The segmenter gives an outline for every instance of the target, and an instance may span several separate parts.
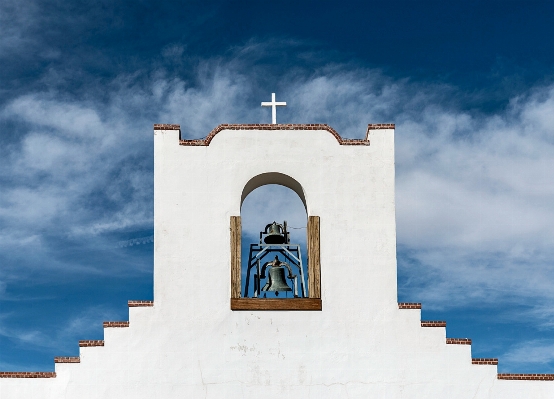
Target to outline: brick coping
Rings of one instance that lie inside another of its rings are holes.
[[[55,378],[57,373],[53,372],[0,372],[0,378]]]
[[[89,347],[104,346],[104,340],[80,340],[79,343],[79,347]]]
[[[536,374],[514,373],[497,373],[497,379],[508,380],[554,381],[554,374]],[[40,372],[0,371],[0,378],[56,378],[56,372]],[[498,358],[472,358],[472,365],[498,365]],[[79,347],[89,347],[104,346],[104,340],[79,340]],[[446,338],[446,344],[471,345],[472,340],[468,338]],[[54,363],[80,363],[80,357],[54,357]],[[111,327],[129,327],[129,321],[107,321],[103,323],[104,328]],[[446,327],[446,321],[421,321],[421,327]],[[149,307],[153,306],[153,301],[147,301],[141,300],[139,301],[128,301],[129,307],[138,306],[144,306]],[[399,309],[421,309],[421,303],[398,303]]]
[[[523,374],[501,373],[497,373],[497,379],[508,380],[521,380],[544,381],[554,381],[554,374]],[[0,378],[56,378],[56,372],[0,372]],[[78,361],[72,362],[67,363],[78,363]],[[80,359],[78,358],[68,358],[71,359]],[[491,360],[498,360],[496,359],[488,359]]]
[[[116,328],[129,327],[129,321],[104,321],[103,323],[103,327],[106,328]]]
[[[386,124],[369,124],[366,133],[366,139],[350,139],[342,138],[333,128],[326,124],[220,124],[209,133],[205,138],[201,139],[179,140],[179,144],[185,146],[208,146],[216,134],[224,130],[325,130],[332,134],[337,140],[340,145],[359,145],[366,146],[370,145],[369,138],[369,134],[370,130],[395,129],[395,124],[390,123]],[[154,130],[180,130],[180,125],[174,124],[154,124]]]
[[[153,307],[154,305],[154,301],[150,300],[129,300],[128,302],[128,306],[131,307]]]
[[[399,309],[421,309],[421,303],[411,303],[399,302],[398,305]]]
[[[525,380],[548,381],[554,381],[554,374],[525,374],[503,373],[498,373],[496,378],[506,380]],[[472,358],[472,365],[498,365],[498,358]],[[446,338],[446,344],[467,345],[472,345],[472,340],[468,338]],[[446,321],[427,321],[421,320],[421,327],[446,327]],[[421,309],[421,303],[398,302],[398,309]]]
[[[54,363],[80,363],[80,357],[54,357]]]
[[[421,326],[424,327],[446,327],[446,321],[423,321],[422,319],[421,324]]]
[[[471,339],[467,338],[446,338],[446,343],[448,344],[467,345],[471,345],[472,341]]]
[[[472,358],[472,364],[481,365],[498,365],[498,359],[496,358]]]
[[[498,373],[497,376],[498,379],[509,380],[529,380],[550,381],[554,381],[554,374],[522,374],[502,373]]]
[[[154,130],[180,130],[180,125],[178,124],[154,124]]]

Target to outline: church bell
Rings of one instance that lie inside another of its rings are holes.
[[[299,244],[291,244],[290,235],[288,231],[286,220],[281,224],[274,221],[265,226],[259,236],[259,242],[250,244],[250,251],[246,271],[246,278],[243,297],[263,298],[267,298],[266,292],[273,292],[277,297],[280,291],[293,293],[292,298],[308,298],[307,286],[304,275],[304,268],[302,262],[302,257]],[[275,255],[274,260],[265,262],[267,256]],[[279,261],[279,255],[285,258],[286,262]],[[299,276],[293,272],[299,272]]]
[[[262,291],[269,291],[273,292],[284,291],[292,291],[292,289],[288,286],[286,282],[286,278],[285,267],[276,266],[278,267],[272,267],[269,271],[269,276],[268,281],[262,289]]]
[[[282,225],[281,225],[274,222],[266,227],[266,235],[263,241],[267,244],[282,244],[286,243],[286,239],[284,229]]]

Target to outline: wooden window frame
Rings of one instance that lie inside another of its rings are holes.
[[[292,298],[288,299],[274,298],[241,298],[241,216],[231,216],[230,221],[230,240],[231,262],[231,293],[230,306],[231,310],[295,310],[318,311],[322,310],[320,271],[320,220],[319,216],[309,216],[307,230],[308,272],[308,298]]]

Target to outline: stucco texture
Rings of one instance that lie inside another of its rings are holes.
[[[554,381],[499,381],[495,365],[472,365],[470,345],[447,345],[445,327],[421,328],[419,309],[399,309],[397,302],[395,206],[394,129],[369,130],[370,145],[342,145],[327,130],[238,130],[221,130],[206,147],[179,145],[179,130],[155,130],[155,221],[154,306],[130,308],[129,328],[105,328],[105,346],[81,348],[79,364],[56,364],[56,379],[4,379],[0,381],[1,399],[16,398],[292,398],[554,398]],[[320,216],[322,311],[230,311],[230,216],[240,216],[243,191],[250,180],[264,173],[284,174],[300,184],[308,216]],[[278,153],[280,162],[272,162]]]

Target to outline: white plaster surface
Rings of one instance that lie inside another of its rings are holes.
[[[0,398],[261,398],[554,398],[554,381],[498,381],[496,366],[472,365],[470,345],[447,345],[445,328],[421,328],[419,310],[398,310],[397,299],[394,182],[394,130],[371,130],[371,146],[341,146],[328,131],[232,130],[219,132],[208,147],[179,146],[178,131],[155,131],[155,213],[154,308],[130,308],[130,328],[105,328],[105,347],[80,348],[81,364],[56,364],[56,379],[0,379]],[[321,217],[321,257],[322,311],[230,311],[230,216],[240,215],[241,195],[248,181],[259,174],[274,172],[288,175],[302,185],[308,214]],[[279,153],[280,163],[271,162]]]

